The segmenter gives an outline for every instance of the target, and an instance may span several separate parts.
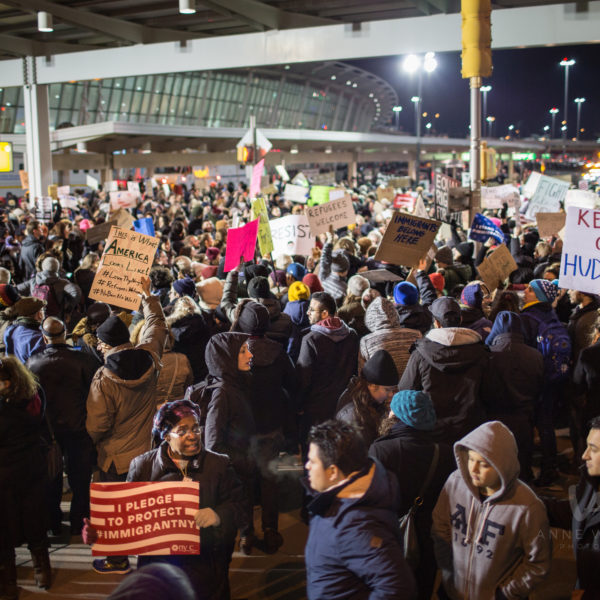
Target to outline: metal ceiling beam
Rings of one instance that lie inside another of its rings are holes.
[[[30,39],[21,38],[0,33],[0,50],[16,56],[42,56],[80,51],[97,49],[97,47],[90,45],[73,44],[57,42],[47,42]]]

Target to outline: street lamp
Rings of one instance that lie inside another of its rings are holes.
[[[580,120],[581,106],[583,102],[585,102],[586,98],[580,97],[574,100],[577,105],[577,121],[576,140],[580,139],[579,138],[580,128]]]
[[[417,96],[412,96],[411,101],[415,103],[416,155],[416,181],[419,182],[420,174],[420,149],[421,127],[421,113],[422,91],[422,72],[431,73],[437,68],[437,61],[433,52],[429,52],[425,54],[423,59],[419,56],[412,54],[406,56],[403,62],[403,70],[410,74],[418,73],[418,91]]]
[[[402,106],[397,105],[392,107],[392,111],[394,112],[395,117],[396,129],[399,129],[399,114],[402,110]]]
[[[565,129],[560,128],[564,133],[562,137],[566,139],[567,132],[568,110],[568,80],[569,68],[575,64],[575,60],[571,59],[567,59],[566,56],[559,64],[565,68],[564,91],[564,113]]]
[[[492,87],[491,85],[487,85],[485,86],[481,86],[480,91],[483,95],[483,119],[487,121],[487,95],[489,91],[491,91]]]
[[[552,139],[554,139],[555,129],[555,121],[556,115],[559,111],[558,112],[558,108],[552,107],[549,111],[552,116],[551,138]]]
[[[495,120],[495,117],[493,116],[488,116],[486,119],[489,125],[489,137],[491,138],[492,136],[493,124]]]

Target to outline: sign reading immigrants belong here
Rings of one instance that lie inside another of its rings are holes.
[[[138,310],[141,300],[141,279],[149,273],[160,239],[116,227],[112,227],[110,231],[100,265],[96,273],[89,296],[93,299],[131,310]]]

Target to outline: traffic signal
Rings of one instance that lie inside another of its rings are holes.
[[[484,181],[494,179],[497,175],[497,155],[495,149],[491,148],[488,148],[486,142],[481,142],[481,153],[480,157],[481,167],[481,180]]]
[[[492,73],[491,32],[491,0],[461,0],[462,28],[462,78],[481,77],[490,77]]]
[[[237,147],[237,158],[238,162],[245,164],[253,163],[254,157],[254,150],[252,146],[246,145]]]

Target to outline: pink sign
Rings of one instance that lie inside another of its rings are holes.
[[[260,192],[261,186],[261,178],[264,168],[264,158],[253,167],[251,184],[250,189],[250,198],[256,198]]]
[[[397,194],[394,199],[393,204],[394,208],[398,209],[405,208],[412,211],[414,207],[415,202],[415,198],[410,194]]]
[[[258,230],[259,219],[256,219],[241,227],[228,229],[224,272],[232,271],[239,263],[242,256],[245,261],[252,260],[254,256]]]

